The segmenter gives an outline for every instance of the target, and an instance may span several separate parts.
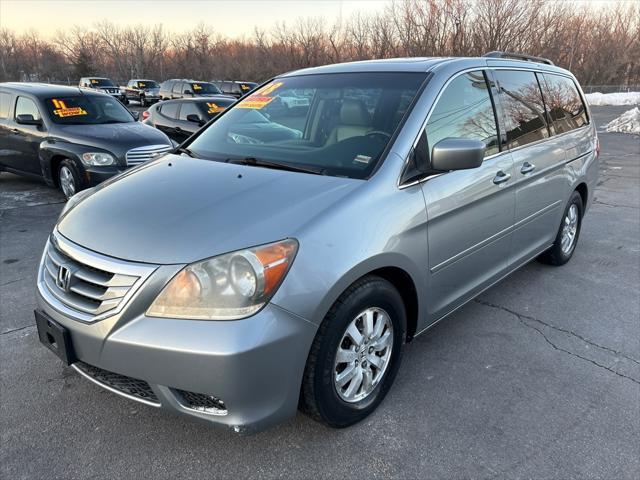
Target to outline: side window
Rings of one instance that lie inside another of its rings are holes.
[[[182,84],[182,88],[181,93],[185,93],[188,91],[193,91],[191,84],[185,82]]]
[[[26,97],[19,96],[17,100],[16,106],[15,117],[19,115],[32,115],[35,121],[41,119],[40,113],[35,103],[30,99]]]
[[[558,75],[550,74],[545,74],[539,75],[543,89],[545,103],[547,107],[552,129],[555,134],[564,133],[580,127],[588,123],[585,106],[572,79]]]
[[[172,92],[175,93],[179,93],[180,91],[181,85],[182,87],[182,82],[175,82],[173,85]]]
[[[495,70],[494,73],[498,83],[500,101],[504,114],[506,139],[508,148],[513,148],[531,143],[549,137],[545,112],[545,108],[537,78],[534,72],[528,71]]]
[[[159,109],[160,109],[161,114],[165,116],[173,119],[177,118],[179,104],[176,102],[172,103],[165,103],[161,104]]]
[[[443,138],[468,138],[482,140],[486,144],[485,157],[499,152],[498,138],[495,114],[484,73],[480,70],[457,76],[444,90],[432,112],[426,126],[427,141],[430,149]]]
[[[181,105],[179,119],[182,120],[187,121],[187,116],[191,114],[195,114],[202,118],[201,113],[196,104],[192,102],[186,102]]]
[[[9,93],[0,92],[0,119],[6,119],[9,117],[11,96]]]

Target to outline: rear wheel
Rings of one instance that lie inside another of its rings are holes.
[[[67,199],[71,198],[74,195],[81,189],[81,182],[80,175],[74,163],[70,160],[66,159],[60,163],[58,171],[58,181],[60,189]]]
[[[397,290],[388,281],[373,275],[361,278],[346,290],[329,311],[319,329],[311,349],[305,369],[300,408],[315,419],[332,427],[343,428],[359,422],[375,410],[389,390],[394,380],[400,364],[406,329],[406,316],[403,301]]]
[[[557,266],[563,265],[570,260],[575,250],[579,236],[581,227],[584,208],[581,195],[576,191],[574,191],[566,207],[561,224],[552,247],[541,255],[540,254],[539,260],[544,263]]]

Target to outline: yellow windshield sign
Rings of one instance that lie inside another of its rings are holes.
[[[219,106],[216,104],[211,102],[207,102],[208,111],[206,111],[210,114],[213,114],[221,112],[225,110],[225,107]]]
[[[52,102],[55,108],[56,109],[52,112],[56,115],[61,118],[76,116],[80,116],[87,115],[87,112],[83,108],[79,107],[67,107],[64,101],[56,99],[51,99]]]
[[[198,84],[193,84],[193,90],[201,90],[202,88],[202,86]]]
[[[260,89],[247,97],[238,104],[237,104],[236,108],[261,109],[273,101],[275,97],[269,95],[282,86],[285,82],[276,82]]]

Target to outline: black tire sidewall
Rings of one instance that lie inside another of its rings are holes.
[[[314,378],[317,408],[322,418],[330,425],[338,427],[348,426],[361,420],[370,414],[377,407],[391,387],[400,365],[406,329],[406,315],[401,296],[389,282],[377,277],[371,277],[371,280],[362,285],[341,301],[338,307],[332,310],[325,320],[330,322],[321,343]],[[359,402],[351,403],[346,402],[339,397],[333,382],[335,353],[346,329],[352,320],[363,311],[371,307],[379,307],[389,314],[393,327],[394,340],[390,362],[382,380],[371,395]]]

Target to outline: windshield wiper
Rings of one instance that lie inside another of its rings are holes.
[[[227,158],[225,162],[229,163],[269,168],[290,171],[315,174],[320,175],[325,175],[325,168],[316,168],[309,166],[300,166],[284,163],[269,161],[253,157],[244,157],[242,158]]]
[[[185,147],[178,147],[175,151],[175,152],[180,154],[184,154],[190,157],[197,158],[195,154],[192,151]]]

